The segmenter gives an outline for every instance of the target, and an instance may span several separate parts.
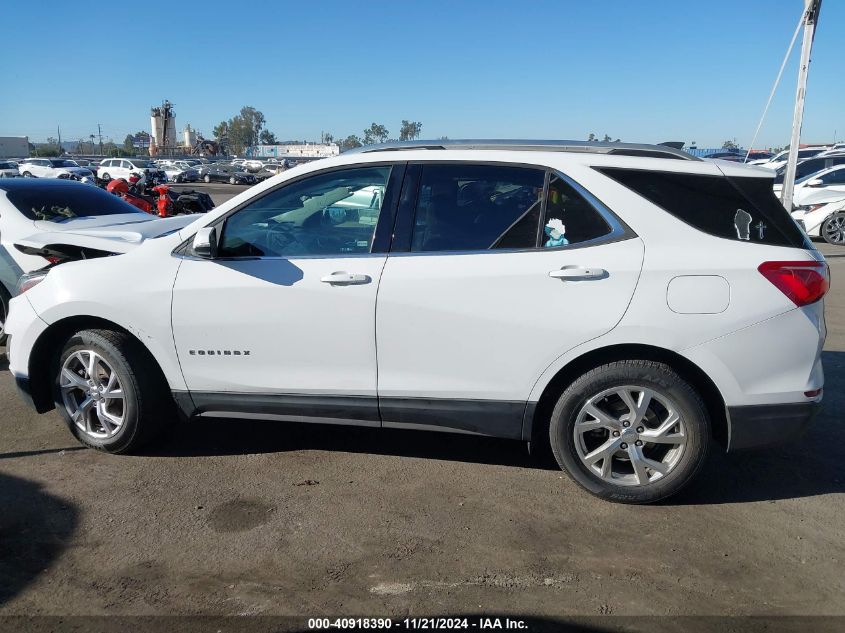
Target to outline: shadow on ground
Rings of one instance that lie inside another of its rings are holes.
[[[205,419],[181,425],[149,455],[165,457],[215,455],[231,455],[316,450],[399,456],[538,469],[557,469],[556,465],[548,455],[532,457],[522,442],[456,434],[262,421]],[[823,357],[826,374],[824,407],[805,436],[782,447],[726,455],[714,445],[710,458],[695,481],[681,494],[666,502],[675,505],[720,504],[795,498],[845,492],[845,426],[842,413],[845,409],[845,352],[824,352]]]
[[[72,504],[44,492],[38,483],[0,473],[0,507],[3,511],[0,515],[0,605],[5,604],[30,584],[56,560],[63,551],[76,528],[78,520],[78,512]]]

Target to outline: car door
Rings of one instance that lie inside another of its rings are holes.
[[[408,166],[394,243],[381,278],[377,304],[378,392],[383,425],[399,427],[437,427],[512,438],[520,437],[527,398],[541,373],[565,352],[612,329],[624,314],[635,287],[643,260],[643,244],[603,204],[565,175],[541,168],[498,164],[425,164]]]
[[[28,171],[34,176],[39,177],[45,177],[49,176],[50,162],[44,159],[36,159],[31,162],[31,167]]]
[[[832,170],[825,174],[820,178],[825,192],[832,193],[841,193],[845,194],[845,165]]]
[[[220,243],[215,259],[198,258],[187,248],[173,288],[172,326],[180,363],[194,403],[200,413],[268,416],[275,419],[334,421],[344,418],[371,425],[379,425],[376,393],[375,306],[377,288],[386,257],[404,165],[376,164],[368,166],[334,169],[305,175],[257,196],[216,223]],[[385,195],[362,197],[359,192],[374,187]]]

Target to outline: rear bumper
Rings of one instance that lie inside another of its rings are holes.
[[[778,445],[800,436],[806,429],[821,408],[821,402],[766,405],[736,406],[727,408],[728,418],[728,452],[769,447]]]

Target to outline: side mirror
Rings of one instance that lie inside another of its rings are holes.
[[[202,258],[213,259],[217,256],[217,234],[216,227],[203,227],[197,231],[192,243],[192,249],[195,255]]]
[[[809,181],[808,181],[806,186],[811,187],[815,187],[822,186],[824,182],[820,179],[813,179]]]

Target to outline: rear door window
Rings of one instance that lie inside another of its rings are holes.
[[[588,201],[569,182],[559,175],[553,173],[550,178],[546,210],[543,224],[542,247],[550,248],[585,242],[605,236],[611,232],[611,227]]]
[[[496,248],[535,248],[544,190],[545,170],[503,165],[452,164],[423,165],[411,242],[411,252],[451,251],[472,251]]]
[[[772,179],[767,177],[729,177],[681,173],[648,171],[614,168],[598,168],[599,171],[627,187],[682,221],[706,233],[727,239],[773,245],[812,248],[806,237],[772,192]]]

